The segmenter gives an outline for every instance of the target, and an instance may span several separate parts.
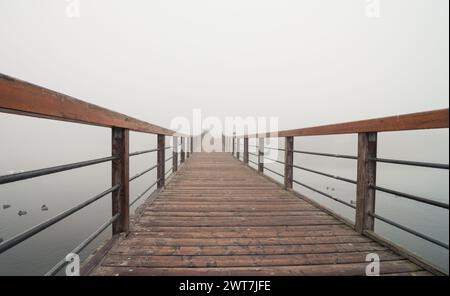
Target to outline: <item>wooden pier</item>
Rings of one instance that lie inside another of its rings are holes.
[[[102,158],[0,176],[0,185],[7,184],[109,162],[112,170],[111,187],[79,204],[0,243],[0,255],[100,199],[110,196],[112,207],[111,217],[86,239],[68,253],[78,254],[107,229],[112,228],[112,237],[84,262],[81,271],[83,275],[310,275],[366,275],[367,255],[374,253],[380,257],[380,274],[385,275],[443,275],[448,273],[408,250],[380,236],[375,230],[375,220],[380,221],[448,251],[449,243],[396,222],[396,217],[386,217],[376,211],[375,204],[377,191],[447,211],[449,204],[434,199],[386,188],[376,183],[377,163],[418,167],[449,171],[449,164],[380,158],[377,154],[377,134],[390,132],[449,128],[449,110],[445,109],[299,129],[252,135],[223,135],[223,149],[228,152],[203,153],[194,150],[194,139],[202,135],[183,134],[22,81],[0,74],[0,112],[104,127],[111,132],[111,154]],[[327,152],[306,151],[294,145],[294,137],[338,135],[357,134],[357,155],[344,155]],[[293,170],[300,170],[356,185],[355,205],[294,178]],[[305,167],[294,160],[296,154],[343,159],[356,162],[356,181]],[[353,222],[300,194],[293,189],[294,183],[354,210],[355,218]],[[156,146],[144,151],[130,151],[130,131],[156,135]],[[157,163],[134,176],[130,176],[130,157],[156,153]],[[130,197],[131,182],[156,169],[156,180],[138,197]],[[67,264],[64,258],[55,258],[56,265],[45,275],[57,275]],[[283,147],[265,147],[264,139],[273,137],[285,140]],[[265,166],[268,161],[283,164],[283,171],[275,171]],[[282,153],[283,159],[270,159],[267,151],[273,149]],[[130,213],[130,207],[140,200],[146,201],[134,213]],[[283,182],[278,182],[268,176],[268,172],[283,178]]]
[[[107,253],[99,252],[100,258],[91,258],[98,264],[88,274],[95,275],[289,275],[365,275],[366,257],[369,253],[377,253],[381,260],[380,269],[382,274],[399,275],[431,275],[427,271],[376,242],[359,234],[339,220],[318,208],[306,200],[287,191],[236,160],[229,153],[196,153],[167,185],[164,190],[156,194],[143,205],[136,215],[128,236],[116,239]]]

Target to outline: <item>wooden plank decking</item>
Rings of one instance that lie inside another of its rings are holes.
[[[368,238],[360,235],[351,228],[308,202],[285,190],[235,159],[228,153],[196,153],[168,183],[166,189],[147,201],[135,217],[131,232],[127,238],[121,238],[115,241],[90,274],[95,275],[365,275],[367,253],[377,253],[381,259],[381,273],[388,275],[430,275],[423,269]]]

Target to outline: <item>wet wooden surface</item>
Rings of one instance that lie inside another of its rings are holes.
[[[376,253],[381,257],[380,270],[383,275],[431,275],[423,269],[368,238],[360,235],[347,225],[261,176],[256,172],[226,153],[195,153],[155,199],[148,200],[134,220],[132,231],[127,238],[118,239],[90,274],[97,275],[365,275],[367,253]]]

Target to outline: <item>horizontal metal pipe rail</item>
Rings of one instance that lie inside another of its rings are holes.
[[[272,150],[279,151],[284,151],[286,150],[282,148],[278,148],[270,147],[265,146],[264,149]]]
[[[169,169],[165,174],[166,178],[170,177],[174,172],[173,171],[173,167]]]
[[[258,165],[258,163],[254,161],[253,162],[250,158],[249,161],[249,162],[255,165]]]
[[[333,175],[310,169],[308,169],[308,168],[296,165],[292,165],[293,168],[295,168],[313,173],[327,177],[353,184],[357,184],[357,181],[346,178]]]
[[[160,180],[159,179],[153,183],[142,193],[134,200],[131,202],[129,206],[131,207],[132,206],[140,199],[149,191],[155,186],[157,185]]]
[[[139,173],[134,176],[129,180],[130,182],[133,181],[138,178],[155,169],[159,166],[157,165],[159,164],[155,165]]]
[[[121,186],[117,185],[105,191],[82,203],[68,210],[61,213],[56,216],[45,221],[23,232],[4,242],[0,244],[0,254],[6,251],[22,242],[44,230],[58,222],[77,212],[82,209],[103,197],[119,189]]]
[[[274,159],[264,156],[263,157],[263,158],[280,164],[285,164],[285,163],[279,160]]]
[[[356,207],[350,203],[347,202],[332,196],[326,193],[312,187],[301,182],[295,180],[291,180],[298,185],[302,186],[312,191],[320,194],[328,198],[354,209],[356,209]]]
[[[423,167],[430,168],[443,169],[448,170],[449,168],[449,164],[445,164],[426,162],[409,161],[405,160],[390,159],[382,158],[372,158],[369,160],[372,160],[378,162],[386,163],[403,165],[412,166]]]
[[[293,150],[294,153],[311,155],[320,156],[337,158],[350,159],[357,160],[357,157],[355,156],[339,154],[322,153],[318,152],[305,151],[297,150]]]
[[[94,165],[116,160],[119,158],[113,156],[109,157],[80,162],[69,164],[52,167],[41,169],[25,172],[12,174],[8,175],[0,176],[0,185],[15,182],[24,180],[38,177],[57,173],[75,169]]]
[[[121,214],[117,214],[111,218],[105,223],[102,225],[93,233],[81,243],[70,252],[70,253],[74,254],[78,254],[82,251],[95,239],[117,220]],[[69,263],[70,262],[67,262],[65,258],[61,260],[58,263],[46,273],[45,276],[53,276],[57,274],[63,267]]]
[[[144,154],[155,152],[156,152],[160,149],[151,149],[149,150],[139,151],[131,153],[130,154],[129,156],[131,157]]]
[[[421,238],[427,241],[437,245],[448,250],[449,249],[449,245],[442,242],[431,237],[426,235],[407,227],[393,221],[389,219],[374,213],[369,213],[369,215],[390,225]]]
[[[139,155],[146,154],[154,152],[157,152],[161,149],[154,148],[156,149],[151,149],[147,150],[134,152],[129,154],[130,158],[131,157]],[[167,150],[173,148],[170,146],[166,147],[163,149]]]
[[[401,192],[370,184],[369,183],[370,188],[393,195],[401,197],[430,205],[448,210],[449,208],[449,204],[444,203],[413,195],[406,193]]]
[[[285,176],[271,169],[266,167],[265,165],[264,168],[264,169],[268,171],[281,177],[283,177]]]

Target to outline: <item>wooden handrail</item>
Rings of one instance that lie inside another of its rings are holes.
[[[258,138],[258,155],[258,162],[251,162],[258,167],[257,171],[261,174],[266,170],[284,179],[284,188],[291,191],[294,183],[354,209],[355,213],[355,223],[352,225],[357,232],[361,234],[373,233],[376,218],[391,225],[441,247],[448,249],[448,243],[442,242],[430,236],[411,229],[377,214],[375,209],[376,193],[381,187],[376,186],[377,164],[381,159],[377,158],[378,140],[378,132],[404,131],[411,130],[449,128],[449,108],[431,111],[380,118],[335,124],[299,129],[287,130],[260,134],[232,136],[232,155],[239,159],[240,141],[244,137],[244,163],[248,164],[248,156],[249,138]],[[294,149],[294,137],[305,136],[334,135],[337,134],[358,134],[357,151],[357,157],[353,157],[323,153],[309,153],[323,156],[344,158],[357,160],[357,180],[350,182],[356,184],[356,206],[307,185],[293,178],[293,167],[343,181],[350,181],[347,179],[308,169],[294,164],[294,153],[301,151]],[[284,152],[284,162],[269,158],[265,158],[284,165],[284,175],[264,166],[264,139],[273,137],[285,138],[285,149],[276,149]],[[405,193],[382,189],[386,192],[427,204],[432,204],[448,210],[448,204],[437,204],[432,200]],[[415,165],[421,167],[432,167],[447,170],[449,165],[397,160],[388,160],[388,162],[406,165]],[[407,250],[400,252],[404,255],[425,268],[433,272],[438,269],[419,258]],[[338,218],[338,214],[333,214]]]
[[[442,109],[424,112],[415,113],[393,116],[357,121],[326,125],[306,128],[286,130],[281,131],[248,135],[241,135],[237,137],[243,138],[245,137],[252,138],[288,137],[303,136],[316,136],[323,135],[346,134],[370,132],[378,132],[401,131],[425,129],[449,128],[449,108],[445,109]]]
[[[183,141],[190,136],[124,115],[39,86],[4,75],[0,73],[0,112],[78,123],[106,127],[111,129],[112,138],[111,145],[112,157],[106,160],[112,161],[112,188],[107,192],[112,194],[112,218],[107,225],[112,224],[113,234],[128,233],[130,222],[130,204],[129,197],[130,189],[129,164],[130,153],[129,130],[157,135],[158,149],[148,151],[157,151],[157,182],[158,190],[165,187],[165,152],[167,148],[165,144],[165,136],[172,136],[175,140],[179,137]],[[3,252],[53,224],[45,223],[0,245],[0,252]],[[53,168],[45,173],[66,170],[88,165],[87,162],[68,166]],[[44,175],[43,171],[39,174],[28,174],[27,178]],[[131,204],[140,198],[155,185],[152,185]],[[104,158],[90,163],[91,164],[105,162]],[[95,196],[96,200],[106,194]],[[130,154],[139,155],[147,151]],[[103,226],[102,231],[107,228]],[[96,235],[100,234],[97,230]]]
[[[0,112],[16,114],[49,119],[106,127],[112,127],[128,129],[132,131],[170,136],[186,136],[175,131],[158,126],[96,105],[85,102],[69,96],[4,75],[0,73]]]

